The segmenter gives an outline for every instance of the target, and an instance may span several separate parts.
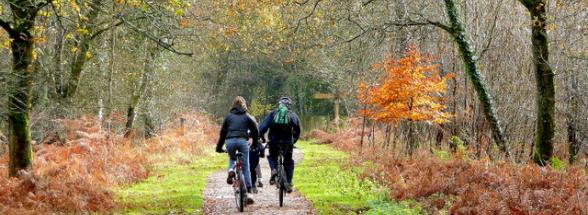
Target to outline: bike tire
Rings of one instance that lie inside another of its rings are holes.
[[[242,192],[240,188],[242,186],[239,184],[243,183],[241,181],[237,180],[236,176],[235,178],[233,188],[234,188],[235,202],[238,210],[241,211],[242,211],[243,206],[241,198],[241,194]]]
[[[283,207],[283,203],[284,199],[285,190],[284,186],[281,186],[279,190],[279,206],[282,207]]]
[[[246,192],[247,194],[247,189],[245,185],[245,181],[243,173],[242,172],[239,174],[240,182],[241,180],[239,192],[240,193],[239,198],[240,203],[239,212],[244,212],[244,209],[247,203]]]
[[[279,187],[279,206],[282,207],[283,207],[284,203],[285,190],[286,176],[283,167],[280,167],[279,172],[278,181],[280,186]]]

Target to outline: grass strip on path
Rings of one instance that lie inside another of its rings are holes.
[[[308,142],[300,142],[296,145],[304,152],[304,158],[301,164],[296,166],[294,181],[296,189],[312,202],[317,211],[322,214],[425,214],[415,203],[405,202],[396,203],[387,200],[387,192],[385,188],[371,181],[359,178],[361,167],[342,168],[348,165],[349,154],[337,150],[327,145],[322,145],[312,144]]]
[[[119,200],[126,208],[120,213],[129,214],[182,214],[186,213],[195,214],[202,214],[203,206],[203,192],[206,187],[209,175],[224,168],[226,164],[226,156],[210,152],[189,164],[182,165],[175,163],[169,163],[156,165],[152,175],[146,181],[126,187],[124,187],[117,191],[119,196]]]

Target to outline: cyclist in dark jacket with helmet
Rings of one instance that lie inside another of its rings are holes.
[[[273,111],[267,116],[265,118],[260,126],[260,134],[263,142],[265,142],[265,133],[269,132],[268,136],[269,138],[269,153],[268,160],[271,170],[270,184],[274,184],[278,166],[277,159],[279,152],[279,147],[282,147],[284,155],[284,167],[287,177],[286,192],[292,192],[292,180],[294,172],[294,162],[292,158],[294,144],[296,143],[300,136],[301,131],[300,127],[300,119],[295,113],[291,111],[291,99],[287,97],[282,97],[279,101],[277,109]]]
[[[221,128],[220,135],[215,151],[221,153],[225,151],[222,148],[225,143],[230,158],[229,163],[229,169],[227,183],[232,184],[232,180],[235,176],[236,151],[242,152],[243,166],[242,170],[247,188],[249,194],[252,190],[251,172],[250,174],[249,159],[250,151],[248,141],[249,137],[251,136],[253,140],[251,148],[258,148],[259,141],[259,134],[256,120],[247,113],[247,108],[245,99],[238,95],[234,100],[230,113],[224,120]],[[252,204],[254,202],[252,198],[248,196],[247,199],[248,204]]]

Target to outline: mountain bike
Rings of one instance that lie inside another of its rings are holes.
[[[243,212],[244,208],[247,204],[247,190],[244,177],[243,171],[242,169],[243,165],[243,161],[242,156],[244,155],[240,152],[237,152],[236,155],[237,159],[235,167],[235,174],[233,180],[233,184],[232,184],[234,191],[236,205],[239,212]]]

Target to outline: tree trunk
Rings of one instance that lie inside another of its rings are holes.
[[[116,38],[117,36],[116,31],[113,27],[110,31],[110,52],[109,71],[107,81],[108,82],[107,89],[107,108],[105,108],[105,118],[106,126],[108,133],[109,135],[112,130],[112,114],[114,109],[113,90],[113,78],[115,71],[115,64]],[[114,19],[113,17],[112,23],[114,23]],[[114,5],[113,10],[114,12]],[[110,140],[110,135],[109,138]]]
[[[567,132],[568,141],[569,147],[569,163],[572,164],[576,161],[576,157],[580,147],[580,143],[577,137],[577,118],[576,116],[578,112],[578,89],[577,82],[576,71],[572,71],[568,79],[567,87],[568,95],[568,108],[566,116]]]
[[[16,26],[12,27],[0,19],[2,26],[9,34],[12,40],[11,48],[13,57],[13,67],[11,85],[9,92],[9,98],[7,108],[7,115],[9,126],[9,176],[13,177],[18,176],[19,171],[23,170],[32,169],[33,158],[31,136],[29,125],[29,111],[31,107],[31,93],[34,69],[33,66],[33,52],[34,44],[31,32],[35,24],[35,19],[40,6],[29,1],[18,1],[10,4],[13,20]]]
[[[152,110],[153,112],[153,107],[151,99],[150,91],[149,89],[146,93],[145,99],[147,105],[145,109],[142,114],[144,122],[145,138],[148,139],[154,137],[156,134],[156,130],[155,125],[153,121],[153,117]]]
[[[61,26],[57,24],[57,28],[58,34],[57,32],[56,39],[54,49],[54,55],[53,59],[54,63],[54,67],[51,78],[53,89],[51,93],[52,97],[58,97],[56,96],[64,94],[62,86],[64,85],[63,80],[63,45],[65,34],[65,29]]]
[[[360,148],[360,152],[363,152],[364,139],[365,133],[365,128],[367,120],[367,118],[365,114],[363,115],[362,124],[361,133]],[[364,107],[365,110],[367,108],[365,104]]]
[[[506,157],[510,157],[510,150],[506,142],[503,131],[497,116],[492,97],[484,83],[484,77],[479,71],[476,57],[471,46],[471,42],[467,36],[465,28],[462,22],[457,8],[455,4],[454,0],[444,0],[447,14],[451,23],[451,33],[459,48],[465,66],[465,70],[477,93],[479,101],[482,106],[486,120],[487,120],[492,131],[493,138],[500,149],[505,155]]]
[[[553,141],[555,130],[555,121],[554,117],[555,109],[555,97],[554,74],[549,63],[549,54],[547,32],[546,26],[547,24],[547,0],[520,0],[523,5],[527,8],[531,15],[532,43],[533,61],[535,73],[537,92],[536,102],[537,114],[535,146],[535,152],[533,158],[536,163],[540,165],[547,165],[547,162],[550,161],[553,155]]]
[[[92,34],[95,29],[95,24],[97,20],[100,10],[101,0],[92,0],[89,11],[87,15],[87,22],[83,25],[83,29],[87,29],[88,33],[82,34],[77,50],[72,61],[69,79],[66,86],[60,88],[64,88],[61,97],[65,99],[70,98],[74,95],[77,90],[81,76],[82,72],[84,66],[87,61],[87,56],[90,46],[91,41],[94,38]]]
[[[409,155],[411,155],[412,156],[415,151],[417,147],[417,144],[415,140],[414,133],[414,122],[411,120],[409,120],[408,124],[409,128],[408,133],[408,149]]]
[[[149,54],[145,56],[145,60],[143,72],[140,82],[138,91],[134,92],[131,98],[127,114],[127,121],[126,126],[125,137],[127,137],[131,134],[136,117],[137,113],[136,112],[137,106],[139,102],[142,98],[146,98],[146,94],[151,93],[150,85],[154,70],[154,61],[160,49],[148,49]],[[145,131],[145,135],[149,137],[153,135],[154,130],[152,122],[150,115],[140,114],[146,119],[145,123],[145,127],[150,129]],[[148,135],[147,134],[148,132],[152,132]],[[144,110],[146,111],[150,111],[152,110]],[[150,100],[151,95],[149,95]],[[145,102],[150,102],[149,100]]]
[[[137,105],[138,104],[140,99],[143,95],[146,87],[146,79],[147,73],[148,72],[144,71],[139,84],[140,86],[138,90],[131,95],[130,101],[129,105],[127,109],[127,120],[125,128],[125,132],[124,137],[128,137],[132,134],[132,130],[135,122]]]
[[[159,50],[155,51],[157,52],[151,51],[151,58],[148,62],[148,66],[146,68],[145,84],[146,85],[144,98],[145,104],[145,109],[142,113],[142,117],[144,122],[145,138],[148,139],[154,137],[156,134],[156,130],[155,125],[153,121],[153,115],[154,107],[152,99],[153,93],[152,84],[154,80],[154,66],[153,62],[157,55],[156,55]]]

